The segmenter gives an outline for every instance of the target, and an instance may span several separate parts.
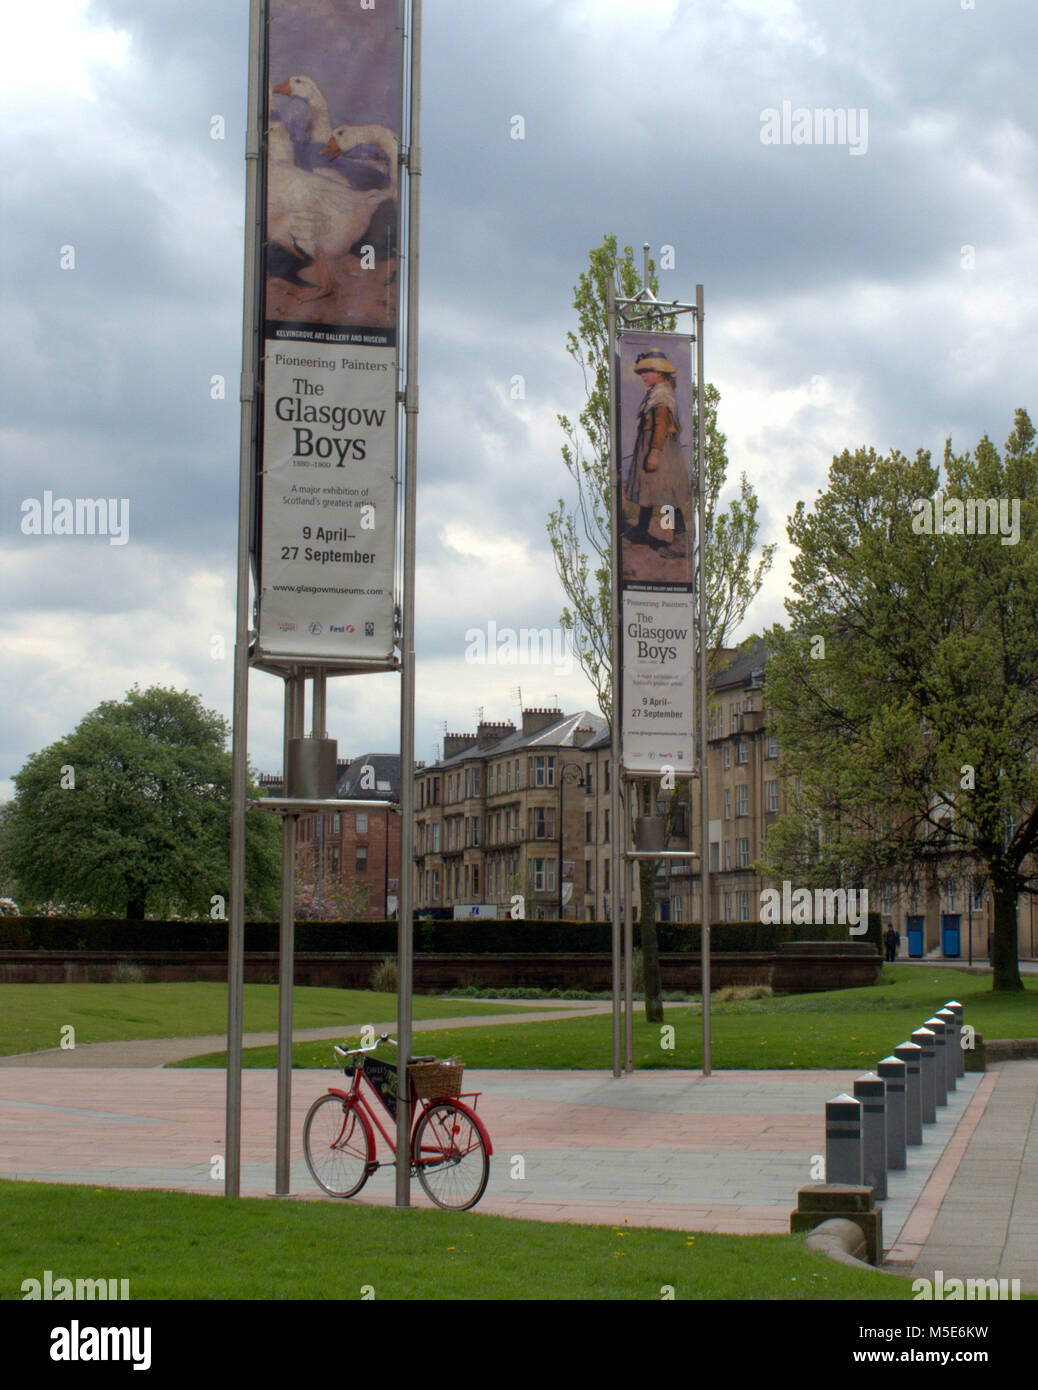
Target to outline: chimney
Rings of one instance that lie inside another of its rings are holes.
[[[472,747],[476,742],[476,735],[464,733],[445,733],[443,741],[443,760],[448,759],[467,748]]]
[[[522,713],[523,724],[522,731],[524,737],[537,733],[562,719],[564,714],[560,708],[546,708],[542,709],[524,709]]]
[[[573,737],[575,746],[582,747],[594,739],[597,735],[598,731],[591,727],[578,727],[574,732]]]
[[[478,727],[477,740],[479,749],[485,749],[491,747],[517,732],[513,722],[492,722],[482,721]]]

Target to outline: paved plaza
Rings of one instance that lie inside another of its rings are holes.
[[[542,1220],[641,1225],[731,1233],[787,1233],[797,1189],[816,1179],[817,1156],[824,1154],[824,1102],[851,1088],[859,1071],[721,1071],[706,1079],[694,1072],[648,1071],[617,1079],[607,1072],[530,1071],[467,1071],[466,1088],[483,1092],[478,1105],[495,1145],[489,1186],[478,1212]],[[123,1049],[123,1065],[56,1065],[60,1058],[0,1059],[0,1177],[222,1193],[213,1165],[224,1150],[225,1073],[217,1070],[163,1069],[163,1061],[203,1048],[190,1040],[159,1040],[155,1043],[96,1045]],[[961,1078],[935,1124],[924,1127],[924,1145],[910,1149],[908,1170],[889,1174],[889,1198],[882,1204],[884,1243],[897,1267],[928,1275],[940,1267],[946,1276],[1020,1278],[1023,1288],[1038,1292],[1038,1062],[1020,1061]],[[242,1195],[267,1196],[274,1186],[275,1072],[249,1069],[243,1073]],[[292,1197],[328,1202],[312,1182],[301,1157],[302,1119],[314,1098],[339,1080],[335,1072],[293,1072]],[[394,1199],[394,1173],[388,1166],[372,1176],[356,1202],[389,1205]],[[139,1049],[145,1064],[126,1065],[126,1049]],[[429,1205],[415,1182],[413,1204]]]

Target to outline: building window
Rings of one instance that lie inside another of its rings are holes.
[[[520,763],[517,758],[514,762],[514,785],[516,790],[519,790],[520,786]]]
[[[777,780],[772,780],[767,782],[766,786],[767,804],[767,811],[770,813],[777,813],[779,809],[779,785]]]
[[[472,892],[474,897],[478,897],[480,893],[480,872],[478,866],[472,866]]]
[[[533,860],[534,891],[550,892],[555,890],[556,868],[556,862],[553,858]]]
[[[607,857],[603,862],[603,891],[607,894],[610,890],[610,873],[611,861]]]
[[[748,743],[744,740],[739,740],[736,745],[737,749],[737,761],[740,765],[748,763],[749,753]]]
[[[734,920],[734,895],[731,891],[724,894],[724,905],[725,921],[730,922]]]
[[[745,922],[750,920],[749,894],[748,890],[742,890],[737,894],[738,920]]]
[[[747,816],[749,812],[748,784],[741,784],[736,787],[736,816]]]
[[[472,770],[472,792],[473,796],[479,796],[481,783],[480,780],[480,769],[477,767]]]
[[[538,839],[555,838],[555,808],[549,808],[537,807],[532,810],[533,822],[533,838]]]
[[[551,756],[539,756],[531,758],[532,785],[539,787],[553,787],[555,783],[555,758]]]
[[[722,756],[723,762],[723,767],[726,769],[730,768],[732,760],[731,755],[731,745],[727,743],[723,746],[723,752]]]
[[[748,838],[740,838],[736,840],[737,862],[737,866],[741,869],[747,869],[750,865],[750,847]]]
[[[724,840],[724,867],[726,871],[731,870],[732,866],[732,844],[731,840]]]
[[[724,819],[729,821],[732,817],[731,802],[731,790],[728,788],[724,788]]]
[[[433,805],[440,805],[440,778],[436,777],[433,782]]]
[[[712,841],[710,845],[710,865],[711,871],[719,871],[719,866],[720,846],[718,841]]]
[[[334,813],[332,817],[332,834],[340,834],[340,813]]]
[[[892,887],[889,881],[884,881],[881,885],[880,899],[881,913],[887,916],[892,914],[893,906]]]
[[[356,829],[358,834],[364,834],[368,833],[368,813],[358,813],[356,819]]]
[[[506,789],[511,791],[512,785],[512,764],[509,762],[506,766]]]
[[[610,841],[610,813],[608,809],[604,813],[604,843],[608,844]]]
[[[586,795],[591,795],[593,790],[593,764],[588,761],[585,765],[585,789]]]
[[[729,705],[729,734],[736,732],[738,725],[738,705],[734,703]]]
[[[588,811],[585,815],[585,842],[591,844],[593,839],[593,813]]]
[[[434,822],[431,827],[432,833],[432,853],[441,853],[441,824],[438,822]]]
[[[595,864],[593,859],[585,860],[585,893],[594,893]]]
[[[340,846],[332,846],[331,853],[331,868],[333,873],[338,873],[340,866]]]
[[[366,873],[368,864],[368,851],[366,846],[358,845],[356,848],[356,869],[357,873]]]
[[[477,847],[480,845],[480,821],[479,817],[473,817],[471,821],[472,829],[472,844]]]
[[[440,897],[440,876],[438,870],[432,870],[432,900],[438,904]]]
[[[608,793],[611,789],[611,763],[607,760],[605,764],[605,792]]]
[[[773,759],[778,757],[778,747],[777,738],[773,735],[769,735],[767,745],[767,758]]]

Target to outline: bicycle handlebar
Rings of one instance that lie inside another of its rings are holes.
[[[398,1048],[398,1043],[388,1034],[381,1034],[370,1047],[345,1050],[337,1045],[333,1045],[333,1053],[342,1058],[354,1055],[364,1054],[374,1051],[383,1043],[387,1042]]]

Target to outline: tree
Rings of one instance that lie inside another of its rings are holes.
[[[573,298],[578,317],[577,332],[567,334],[567,352],[582,370],[586,399],[576,425],[563,415],[558,420],[567,440],[562,449],[563,462],[578,491],[576,505],[570,509],[563,498],[549,516],[548,529],[558,575],[569,602],[559,621],[570,634],[581,666],[594,688],[603,717],[612,719],[611,621],[611,477],[606,306],[607,285],[611,277],[618,297],[632,298],[643,288],[631,246],[618,253],[616,237],[610,236],[589,253],[590,268],[580,276]],[[743,474],[738,494],[722,512],[719,500],[729,472],[725,437],[718,428],[719,391],[706,382],[704,396],[706,481],[706,542],[708,675],[715,675],[731,657],[724,652],[770,568],[775,546],[764,546],[754,566],[758,529],[756,495]],[[646,1014],[648,1021],[662,1022],[654,885],[658,861],[639,861],[641,909],[640,924],[645,974]],[[637,784],[644,813],[650,815],[655,797],[649,780]],[[689,781],[680,779],[671,793],[668,824],[678,797],[688,794]],[[648,288],[656,294],[659,279],[650,260]],[[693,455],[698,447],[698,420],[692,411]],[[676,320],[662,315],[659,327],[672,332]]]
[[[1025,411],[1019,409],[1002,457],[986,435],[972,454],[956,455],[946,442],[942,474],[923,450],[911,461],[894,452],[883,458],[870,449],[833,458],[828,485],[810,512],[799,502],[787,531],[798,552],[793,562],[793,598],[786,602],[790,623],[767,632],[766,688],[772,727],[783,753],[780,771],[800,774],[800,794],[771,830],[763,872],[807,881],[867,882],[884,874],[904,881],[982,866],[994,897],[993,989],[1019,990],[1016,913],[1018,893],[1038,893],[1038,549],[1038,462],[1034,429]],[[1014,506],[1019,529],[1012,539]]]
[[[121,702],[105,701],[85,717],[71,735],[30,757],[14,779],[17,793],[5,819],[1,862],[27,898],[77,901],[97,913],[118,913],[135,920],[172,911],[209,916],[216,912],[215,897],[228,902],[231,757],[225,747],[230,727],[191,694],[155,686],[143,692],[136,685]],[[280,832],[273,816],[254,810],[247,815],[247,916],[276,914]]]
[[[326,873],[318,892],[317,856],[315,847],[309,846],[297,862],[295,889],[295,920],[355,921],[366,913],[370,902],[370,888],[368,884],[354,882],[348,885],[342,880],[329,878]]]

